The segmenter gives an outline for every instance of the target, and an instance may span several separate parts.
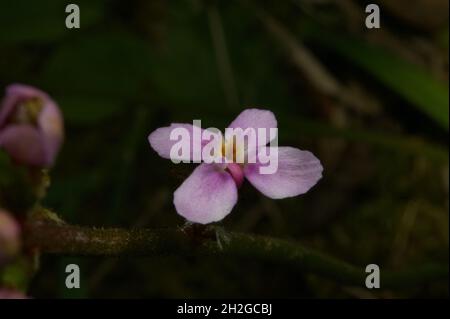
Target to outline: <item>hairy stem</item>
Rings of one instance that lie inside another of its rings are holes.
[[[93,228],[69,225],[49,215],[47,211],[43,210],[39,213],[32,215],[28,223],[26,245],[31,249],[38,249],[41,253],[53,254],[87,256],[148,256],[171,255],[187,256],[194,255],[225,255],[240,258],[250,258],[276,264],[280,264],[317,275],[345,284],[365,287],[365,281],[367,274],[364,266],[358,267],[304,247],[298,243],[261,236],[229,232],[225,233],[213,226],[199,226],[194,225],[176,229],[162,229],[158,230],[140,229],[128,230],[116,228]],[[401,288],[448,280],[448,266],[431,264],[399,271],[389,271],[381,269],[381,288]]]

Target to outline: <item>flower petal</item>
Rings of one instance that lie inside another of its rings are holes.
[[[53,165],[57,155],[62,145],[64,138],[64,122],[63,117],[60,110],[57,106],[53,101],[48,101],[44,108],[39,116],[39,128],[43,137],[45,155],[46,157],[46,161],[49,165]]]
[[[0,110],[0,127],[2,127],[8,118],[14,110],[17,104],[24,100],[36,97],[41,98],[44,102],[44,104],[51,102],[53,103],[49,96],[44,92],[31,86],[20,84],[12,84],[7,87],[5,96],[2,102],[2,106]]]
[[[160,156],[167,159],[171,159],[170,153],[172,148],[179,140],[170,140],[170,135],[173,130],[178,128],[182,128],[186,129],[189,133],[190,139],[190,152],[189,156],[184,156],[178,155],[172,160],[181,160],[193,161],[194,159],[194,147],[193,147],[195,139],[194,136],[194,126],[190,124],[178,123],[172,123],[171,126],[158,128],[149,135],[148,139],[151,146]],[[197,150],[195,154],[197,158],[201,158],[201,152],[204,145],[208,144],[209,140],[202,139],[202,134],[204,130],[200,128],[197,128],[200,135],[201,145]]]
[[[323,168],[319,160],[310,152],[291,147],[278,147],[278,168],[274,174],[261,174],[259,168],[266,165],[260,163],[250,164],[246,165],[244,172],[246,177],[252,185],[265,195],[274,199],[278,199],[296,196],[305,193],[318,182],[322,175]],[[267,152],[269,148],[261,147],[260,152]]]
[[[200,164],[193,172],[174,193],[174,204],[179,215],[183,216],[189,221],[202,224],[206,224],[219,221],[229,214],[236,203],[238,198],[236,185],[231,175],[224,170],[222,166],[211,164]]]
[[[5,149],[13,159],[20,163],[25,163],[30,165],[46,167],[51,165],[45,153],[45,144],[42,137],[42,133],[38,129],[28,125],[9,125],[0,132],[0,147]]]
[[[265,145],[271,141],[269,128],[277,128],[277,121],[274,115],[271,111],[253,108],[251,109],[247,109],[241,112],[236,118],[229,126],[229,128],[240,128],[244,130],[248,128],[252,128],[255,129],[255,133],[258,134],[258,128],[266,128],[266,138],[261,140],[256,141],[258,146]]]
[[[26,295],[25,295],[21,292],[17,290],[2,288],[0,286],[0,299],[13,299],[11,300],[18,299],[28,299]]]

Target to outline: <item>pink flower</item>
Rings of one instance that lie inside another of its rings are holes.
[[[0,109],[0,148],[5,149],[16,162],[27,165],[41,167],[48,167],[52,166],[63,141],[64,132],[63,118],[57,104],[45,93],[37,89],[30,86],[19,84],[14,84],[6,87],[6,94],[2,102]]]
[[[2,288],[0,286],[0,299],[28,299],[28,297],[21,292],[17,290],[12,289]]]
[[[20,245],[20,228],[18,224],[10,214],[0,208],[0,266],[10,258],[19,252]]]
[[[229,214],[238,201],[238,188],[245,178],[257,189],[265,195],[274,199],[279,199],[296,196],[307,192],[322,176],[322,166],[319,160],[310,152],[291,147],[266,147],[271,139],[270,133],[261,138],[259,134],[255,144],[258,156],[256,162],[208,163],[202,162],[174,193],[174,204],[178,213],[189,221],[202,224],[206,224],[219,221]],[[228,128],[254,129],[254,131],[263,130],[267,132],[271,129],[277,128],[277,122],[273,113],[267,110],[253,109],[246,109],[230,124]],[[171,149],[177,142],[170,139],[171,133],[175,128],[186,128],[191,134],[195,130],[192,125],[175,123],[168,127],[159,128],[150,134],[148,138],[151,146],[161,157],[170,159]],[[261,161],[261,155],[273,149],[277,151],[277,170],[270,174],[262,174],[260,169],[264,166]],[[200,151],[210,142],[202,137]],[[233,159],[239,151],[233,149]],[[248,147],[242,147],[246,153],[250,151]],[[221,148],[228,142],[224,140]],[[189,155],[193,155],[192,150]]]

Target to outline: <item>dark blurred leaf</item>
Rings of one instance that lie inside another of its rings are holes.
[[[72,2],[68,1],[50,0],[33,1],[25,0],[4,0],[0,2],[0,44],[17,44],[50,42],[68,35],[72,32],[81,32],[77,30],[66,29],[65,22],[68,13],[65,12],[65,7]],[[105,10],[104,6],[107,1],[97,0],[79,0],[75,3],[80,7],[80,17],[81,27],[85,28],[99,20]]]
[[[136,100],[141,91],[146,91],[146,82],[151,72],[149,64],[149,49],[144,41],[133,35],[121,32],[117,32],[113,34],[97,34],[80,38],[60,48],[51,58],[42,76],[42,81],[48,89],[57,98],[68,121],[78,124],[87,124],[94,123],[117,113],[127,102]]]
[[[28,259],[24,257],[22,257],[4,267],[0,273],[0,283],[4,286],[10,287],[16,289],[20,291],[26,292],[29,284],[30,278],[30,274],[32,274],[31,266]]]
[[[132,34],[120,32],[104,33],[80,37],[75,41],[60,47],[50,59],[43,74],[43,80],[50,87],[57,91],[97,96],[109,97],[131,97],[138,91],[138,85],[148,73],[149,60],[148,49],[145,42]]]
[[[438,33],[437,36],[437,41],[441,47],[447,50],[448,52],[449,46],[449,30],[450,29],[446,28],[445,29]]]
[[[122,105],[116,100],[98,97],[74,96],[63,96],[55,96],[55,97],[64,113],[65,120],[71,124],[80,125],[90,125],[109,118],[122,110]]]
[[[35,200],[29,178],[25,169],[12,163],[8,155],[2,150],[0,150],[0,206],[8,209],[13,212],[20,213],[27,212],[29,208],[33,205]]]
[[[151,69],[152,84],[160,97],[166,102],[173,103],[174,107],[178,106],[181,110],[186,110],[186,106],[198,108],[204,108],[219,107],[224,104],[224,97],[218,74],[216,62],[207,22],[206,15],[198,15],[192,14],[192,7],[187,3],[173,3],[167,34],[163,48],[152,53],[151,57],[152,71]]]
[[[270,107],[274,112],[278,109],[298,108],[297,103],[293,101],[291,86],[286,84],[284,64],[277,51],[273,49],[273,43],[267,40],[267,34],[260,32],[254,32],[254,30],[260,28],[260,21],[255,17],[242,10],[239,6],[235,6],[223,4],[220,12],[223,18],[224,30],[227,36],[227,42],[241,101],[241,108],[249,105],[257,107]]]
[[[444,163],[448,163],[449,158],[447,149],[441,145],[427,141],[419,137],[408,136],[373,130],[350,128],[336,128],[326,123],[310,120],[294,118],[284,115],[278,117],[283,126],[290,130],[295,130],[300,132],[304,135],[310,136],[329,137],[336,137],[351,141],[368,144],[385,149],[401,153],[424,157],[434,161],[439,164]]]
[[[314,40],[327,47],[338,52],[351,61],[363,68],[387,86],[425,113],[444,129],[448,130],[449,126],[449,94],[448,87],[435,79],[424,70],[398,57],[392,53],[380,47],[370,45],[357,39],[350,39],[334,35],[326,35],[317,32],[313,33]]]

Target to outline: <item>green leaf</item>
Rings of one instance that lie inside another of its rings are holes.
[[[0,285],[13,288],[23,292],[26,292],[30,279],[30,274],[32,274],[30,262],[27,258],[21,257],[12,263],[5,266],[0,274]]]
[[[35,197],[25,168],[14,164],[6,153],[2,150],[0,150],[0,206],[14,212],[20,213],[27,212],[29,208],[35,203]]]
[[[71,93],[94,96],[111,97],[132,97],[136,94],[138,85],[148,73],[148,48],[145,42],[131,34],[123,32],[116,32],[112,33],[98,33],[87,36],[80,37],[61,47],[50,57],[41,79],[45,85],[52,89],[65,94]]]
[[[92,125],[102,121],[108,119],[117,114],[122,110],[121,102],[117,100],[93,96],[63,96],[54,96],[63,112],[65,120],[71,124],[78,125]]]
[[[199,15],[194,13],[190,4],[186,2],[174,2],[168,16],[169,22],[164,47],[154,49],[149,57],[151,64],[151,83],[159,99],[165,103],[171,104],[172,109],[179,112],[208,109],[225,105],[224,95],[220,81],[210,33],[208,28],[206,15]]]
[[[72,2],[67,1],[49,0],[32,1],[26,0],[13,0],[7,1],[0,1],[0,44],[6,44],[10,45],[15,44],[36,43],[40,44],[57,40],[74,32],[81,32],[77,30],[66,29],[65,22],[68,13],[65,12],[66,6]],[[100,19],[104,11],[105,1],[95,0],[80,0],[75,3],[80,7],[80,20],[82,28],[86,28]]]
[[[143,92],[147,95],[146,84],[151,73],[149,62],[149,48],[143,40],[131,34],[124,32],[116,32],[112,33],[99,33],[81,37],[61,47],[51,56],[39,81],[58,102],[68,122],[74,124],[93,124],[114,115],[123,110],[123,107],[138,99]]]
[[[433,161],[438,164],[448,163],[449,159],[448,150],[440,144],[434,143],[417,136],[407,136],[399,134],[358,128],[338,128],[323,122],[306,119],[302,119],[284,115],[278,115],[280,125],[289,130],[296,130],[307,136],[330,137],[335,137],[354,142],[359,142],[381,148],[387,150],[415,156],[421,156]]]
[[[325,35],[322,33],[313,32],[313,40],[337,52],[367,71],[385,85],[397,93],[409,102],[426,114],[444,129],[448,130],[449,126],[449,97],[448,84],[444,84],[438,81],[425,71],[418,66],[408,62],[381,47],[370,45],[358,39],[352,39],[330,34]]]

